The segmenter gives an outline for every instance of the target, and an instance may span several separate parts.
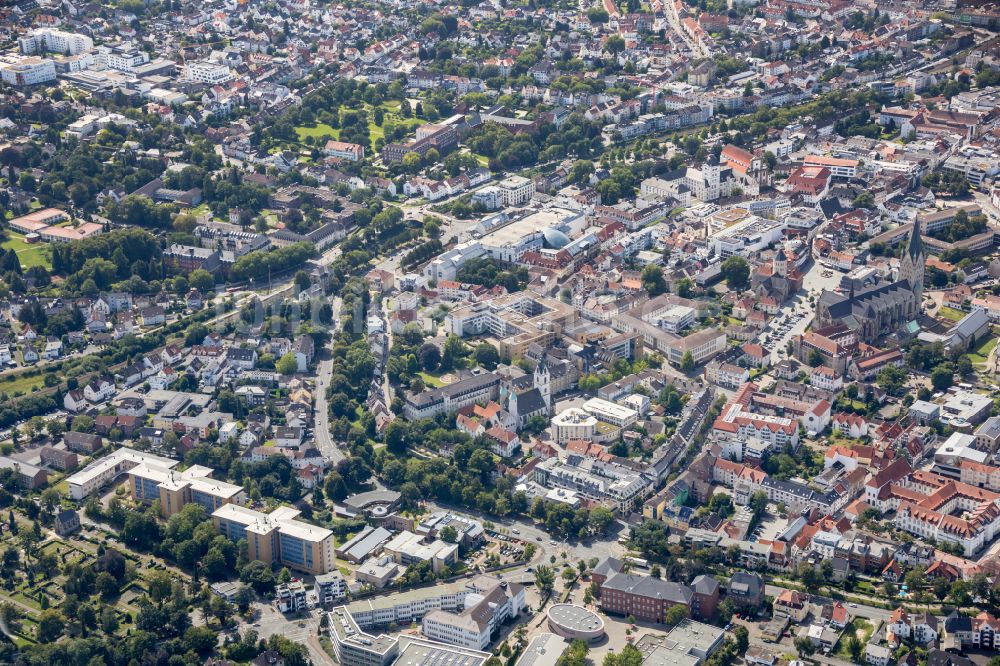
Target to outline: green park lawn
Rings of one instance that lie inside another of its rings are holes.
[[[970,351],[967,355],[972,363],[978,365],[982,365],[986,363],[990,353],[996,346],[998,342],[998,338],[991,335],[982,341],[974,350]]]
[[[422,371],[417,374],[423,381],[425,385],[430,388],[437,388],[445,385],[438,376],[430,374],[424,371]]]
[[[295,131],[300,142],[304,142],[307,137],[311,136],[315,139],[322,137],[337,139],[339,136],[339,130],[332,127],[327,124],[321,123],[312,125],[296,126]]]
[[[23,268],[29,268],[35,266],[42,266],[51,270],[51,260],[49,251],[46,245],[42,243],[29,244],[25,242],[23,235],[10,230],[8,230],[8,238],[0,244],[4,250],[13,249],[17,254]]]
[[[938,316],[956,322],[961,320],[967,313],[948,307],[941,307],[938,312]]]
[[[312,136],[318,145],[320,139],[324,140],[330,138],[339,139],[340,130],[323,123],[296,126],[295,130],[299,143],[303,145],[306,137]],[[402,118],[398,113],[400,102],[396,100],[382,102],[381,107],[385,112],[383,124],[390,122],[397,126],[404,126],[408,134],[416,129],[426,121],[418,118]],[[369,134],[372,145],[379,139],[384,139],[385,134],[383,128],[375,124],[372,117],[372,107],[366,104],[364,108],[367,113]]]

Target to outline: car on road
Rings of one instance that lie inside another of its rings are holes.
[[[511,531],[514,534],[520,534],[520,532],[518,529],[514,528],[512,528]]]
[[[542,541],[542,537],[538,536],[536,536],[535,539],[536,541],[540,542]]]

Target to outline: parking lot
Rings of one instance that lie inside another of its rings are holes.
[[[471,569],[480,566],[490,566],[491,564],[486,561],[495,557],[499,562],[494,561],[492,565],[503,565],[523,561],[524,555],[525,543],[519,535],[517,528],[500,528],[496,530],[486,530],[487,539],[482,548],[469,554],[464,561]]]
[[[806,301],[799,305],[794,303],[790,308],[785,309],[769,323],[763,334],[761,345],[772,353],[772,362],[778,362],[787,355],[787,343],[793,336],[803,333],[812,321],[814,312]]]
[[[758,522],[749,538],[758,541],[772,541],[788,527],[788,520],[780,515],[767,511],[763,515]]]
[[[842,277],[842,273],[828,268],[814,261],[809,266],[804,274],[802,292],[793,297],[782,307],[780,312],[768,324],[761,339],[762,346],[772,352],[772,362],[777,362],[787,356],[786,348],[788,342],[793,336],[803,334],[811,323],[815,314],[815,302],[824,290],[831,291],[838,287]],[[813,297],[813,304],[809,303],[809,297]]]

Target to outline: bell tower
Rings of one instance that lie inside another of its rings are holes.
[[[547,366],[546,354],[543,354],[534,371],[533,383],[535,388],[539,391],[546,405],[547,410],[551,413],[551,397],[550,372]]]
[[[906,248],[900,260],[899,279],[907,281],[915,295],[915,315],[920,313],[922,302],[922,295],[924,284],[925,262],[925,253],[920,234],[920,223],[915,221],[912,228]]]

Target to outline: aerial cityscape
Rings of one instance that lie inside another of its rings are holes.
[[[1000,5],[990,0],[344,0],[5,0],[0,7],[0,665],[27,666],[1000,666]]]

